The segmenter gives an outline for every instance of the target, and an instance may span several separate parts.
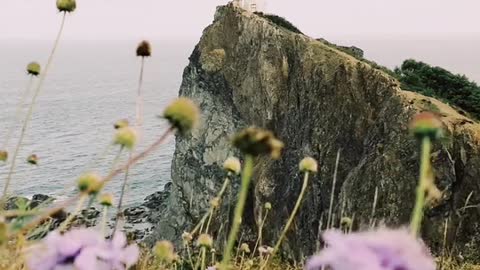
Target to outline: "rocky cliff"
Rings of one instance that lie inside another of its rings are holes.
[[[260,159],[256,161],[254,181],[243,222],[243,240],[251,241],[255,238],[256,220],[265,202],[273,203],[273,213],[267,221],[265,243],[272,245],[293,207],[301,186],[301,176],[297,169],[299,160],[308,155],[320,161],[320,171],[313,177],[308,193],[294,227],[289,234],[283,249],[296,256],[309,255],[315,251],[321,219],[326,220],[337,154],[340,150],[334,205],[334,222],[338,225],[341,216],[355,217],[353,226],[360,229],[369,225],[376,190],[378,195],[374,217],[377,223],[395,226],[408,223],[414,200],[414,193],[418,172],[418,144],[409,134],[408,124],[412,115],[421,110],[433,110],[439,112],[446,128],[447,138],[435,144],[432,157],[438,186],[444,193],[443,199],[428,211],[423,231],[424,236],[435,251],[440,249],[446,219],[448,223],[447,246],[466,257],[476,253],[480,243],[479,211],[480,187],[479,125],[448,106],[436,100],[401,90],[396,80],[367,64],[312,38],[291,32],[255,15],[228,5],[218,8],[214,21],[204,32],[185,69],[180,94],[194,99],[203,109],[203,125],[188,137],[177,137],[172,169],[173,189],[168,205],[148,242],[163,238],[178,240],[183,230],[190,230],[208,208],[208,202],[219,189],[225,176],[221,165],[229,155],[240,155],[230,145],[230,136],[243,127],[254,125],[271,129],[287,145],[281,160]],[[220,213],[214,221],[213,229],[221,244],[230,216],[229,206],[235,204],[234,191],[225,200]],[[234,179],[234,189],[238,187],[238,179]]]

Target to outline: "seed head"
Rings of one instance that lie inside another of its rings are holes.
[[[220,205],[221,200],[220,199],[219,197],[214,197],[210,202],[211,207],[215,209],[219,207]]]
[[[121,119],[114,123],[114,127],[115,129],[119,129],[129,126],[129,121],[126,119]]]
[[[174,259],[175,256],[173,244],[169,241],[161,241],[157,242],[154,248],[154,252],[158,259],[162,261],[167,263],[171,263]]]
[[[91,195],[97,194],[103,188],[103,184],[102,179],[98,174],[92,173],[87,173],[83,175],[77,180],[77,185],[80,192],[85,193]]]
[[[30,155],[27,159],[27,162],[32,165],[38,165],[38,156],[34,154]]]
[[[342,217],[340,223],[342,227],[350,227],[352,225],[353,221],[351,218],[347,217]]]
[[[240,247],[240,251],[243,252],[247,253],[247,254],[251,252],[249,247],[247,243],[242,243]]]
[[[259,250],[260,254],[265,255],[271,254],[273,252],[273,248],[268,246],[260,246],[258,250]]]
[[[183,232],[182,237],[184,244],[187,244],[191,242],[193,238],[193,236],[188,232]]]
[[[224,162],[223,167],[224,169],[229,172],[237,175],[240,174],[241,170],[241,164],[238,158],[234,157],[230,157]]]
[[[134,128],[130,127],[125,127],[118,129],[114,139],[114,144],[119,145],[126,148],[130,150],[135,146],[137,139],[137,134]]]
[[[30,75],[34,76],[38,76],[40,74],[41,68],[40,64],[36,62],[32,62],[27,65],[27,73]]]
[[[163,118],[167,119],[173,127],[177,129],[180,133],[184,133],[190,130],[196,126],[199,120],[199,116],[200,114],[198,106],[190,99],[181,97],[171,103],[165,110],[163,114]]]
[[[151,55],[151,46],[149,42],[144,40],[138,46],[136,50],[136,55],[140,57],[150,57]]]
[[[104,193],[99,196],[99,203],[103,206],[109,207],[113,206],[114,198],[114,196],[112,194],[108,193]]]
[[[201,247],[211,248],[213,245],[213,240],[211,236],[207,234],[200,234],[197,240],[197,245]]]
[[[262,129],[254,127],[249,127],[239,132],[233,139],[233,145],[246,154],[254,156],[265,155],[270,155],[274,159],[278,159],[284,146],[284,144],[274,136],[272,132]]]
[[[316,160],[310,157],[305,157],[307,158],[302,159],[300,163],[299,164],[299,168],[301,172],[305,172],[316,173],[318,170],[318,166]]]
[[[8,152],[6,151],[0,150],[0,161],[5,162],[8,160]]]
[[[410,129],[414,136],[420,139],[427,137],[433,140],[440,138],[442,134],[443,125],[440,119],[434,114],[430,112],[422,112],[424,113],[417,114],[412,120],[410,124]]]
[[[67,13],[73,12],[76,8],[76,1],[74,0],[57,0],[56,5],[57,5],[57,9],[61,12],[69,12]]]
[[[264,205],[264,208],[267,210],[271,210],[272,208],[272,206],[270,202],[266,202]]]

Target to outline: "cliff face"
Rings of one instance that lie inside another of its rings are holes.
[[[203,112],[203,125],[190,136],[177,138],[172,168],[173,189],[168,206],[148,242],[152,243],[156,239],[179,239],[182,232],[191,229],[208,208],[208,202],[221,187],[225,175],[221,168],[224,160],[231,155],[241,156],[230,146],[230,136],[243,127],[254,125],[271,129],[287,145],[281,160],[260,159],[256,161],[254,181],[243,222],[243,240],[248,241],[255,239],[256,221],[264,203],[271,202],[273,206],[272,213],[267,220],[265,244],[273,245],[292,208],[300,190],[302,177],[298,171],[298,162],[305,156],[311,156],[319,161],[320,171],[313,178],[299,215],[284,247],[296,256],[312,254],[315,250],[320,220],[326,220],[337,152],[340,151],[334,206],[334,222],[337,227],[341,216],[354,217],[355,228],[366,228],[370,220],[376,190],[378,194],[375,216],[376,222],[394,226],[408,223],[413,206],[418,172],[418,144],[408,133],[408,123],[414,113],[425,109],[439,111],[447,130],[447,140],[435,143],[432,158],[436,173],[436,182],[444,194],[444,198],[427,212],[423,233],[432,248],[439,250],[443,236],[443,225],[448,217],[448,247],[454,247],[466,256],[480,246],[480,212],[478,208],[480,186],[479,125],[436,100],[400,90],[396,80],[360,61],[314,39],[287,31],[258,16],[244,12],[232,6],[223,6],[218,9],[213,24],[207,28],[190,58],[190,63],[185,70],[180,95],[192,98],[200,105]],[[235,204],[234,191],[225,200],[212,228],[222,244],[230,215],[230,206]],[[475,207],[464,207],[468,196],[473,192],[467,204]],[[239,179],[234,179],[234,190],[238,187]]]

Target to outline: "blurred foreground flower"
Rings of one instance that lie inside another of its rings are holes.
[[[0,150],[0,161],[5,162],[7,161],[8,157],[8,153],[9,152]]]
[[[124,270],[136,263],[139,255],[139,248],[135,245],[131,245],[127,246],[126,238],[123,233],[117,233],[111,241],[106,241],[100,233],[91,229],[80,229],[69,231],[62,235],[56,231],[51,233],[40,243],[32,247],[29,251],[29,256],[27,260],[28,269],[33,270],[56,270],[65,269],[88,270]]]
[[[149,42],[144,40],[138,46],[136,50],[136,55],[139,57],[150,57],[152,51],[151,46]]]
[[[274,159],[278,159],[284,146],[284,144],[274,136],[274,134],[270,131],[254,127],[249,127],[239,132],[233,139],[233,145],[241,151],[246,154],[254,156],[265,155],[270,155]]]
[[[30,155],[27,159],[27,162],[32,165],[38,165],[38,156],[34,154]]]
[[[36,62],[32,62],[27,65],[27,73],[30,75],[34,76],[38,76],[40,74],[41,68],[40,64]]]
[[[69,12],[67,13],[73,12],[76,8],[76,1],[74,0],[57,0],[56,4],[59,11],[60,12]]]
[[[309,259],[306,265],[306,270],[318,270],[322,269],[341,270],[435,270],[436,268],[433,258],[421,240],[417,239],[405,229],[396,230],[380,229],[376,231],[348,234],[344,234],[339,231],[333,230],[327,231],[323,237],[326,243],[326,247],[320,254]]]
[[[119,145],[128,149],[129,150],[133,149],[137,141],[137,134],[135,129],[131,127],[126,126],[118,129],[114,139],[114,144]]]
[[[114,127],[115,129],[119,129],[129,126],[129,121],[126,119],[121,119],[114,123]]]
[[[416,138],[421,139],[425,137],[429,137],[432,141],[433,140],[437,139],[442,136],[442,131],[443,125],[440,119],[434,114],[430,112],[425,112],[415,115],[410,124],[410,129]]]
[[[169,105],[165,110],[163,114],[163,117],[168,120],[173,127],[177,129],[180,133],[184,133],[190,130],[196,126],[200,117],[200,113],[197,105],[190,99],[181,97],[176,100]]]

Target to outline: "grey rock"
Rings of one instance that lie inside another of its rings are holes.
[[[242,224],[244,239],[249,242],[256,237],[257,221],[265,202],[272,202],[272,212],[268,219],[264,239],[266,244],[274,244],[294,205],[300,190],[302,176],[298,171],[298,162],[305,156],[312,156],[320,162],[319,172],[311,177],[311,182],[293,229],[289,232],[283,250],[297,257],[314,254],[320,234],[319,223],[327,214],[337,151],[341,151],[334,197],[334,224],[338,224],[342,216],[355,217],[355,229],[365,228],[369,225],[375,191],[379,194],[375,216],[377,221],[394,227],[408,224],[413,206],[419,165],[419,145],[409,134],[408,124],[413,114],[426,109],[421,101],[426,98],[438,107],[448,134],[448,140],[436,142],[433,147],[435,154],[432,159],[438,187],[445,191],[443,199],[427,211],[422,234],[434,252],[440,251],[445,218],[450,217],[446,247],[470,260],[477,260],[480,249],[480,213],[477,207],[463,209],[467,196],[473,191],[470,203],[475,206],[480,200],[480,154],[480,126],[439,101],[400,89],[395,79],[364,62],[314,39],[273,26],[259,16],[242,12],[229,6],[221,6],[217,11],[214,22],[205,30],[199,43],[195,48],[184,72],[180,95],[189,97],[202,107],[203,114],[202,125],[190,135],[176,137],[176,148],[172,164],[172,192],[168,199],[167,208],[160,213],[154,231],[145,241],[152,246],[157,239],[168,239],[179,243],[183,231],[191,230],[208,208],[208,201],[218,192],[225,176],[221,164],[230,155],[241,156],[230,145],[229,137],[240,129],[250,125],[255,125],[273,130],[286,145],[285,151],[278,162],[263,157],[256,160],[254,178]],[[238,179],[233,179],[233,192],[228,192],[220,211],[212,224],[212,233],[222,244],[236,198]],[[201,56],[219,49],[225,50],[225,57],[216,70],[204,70]]]

